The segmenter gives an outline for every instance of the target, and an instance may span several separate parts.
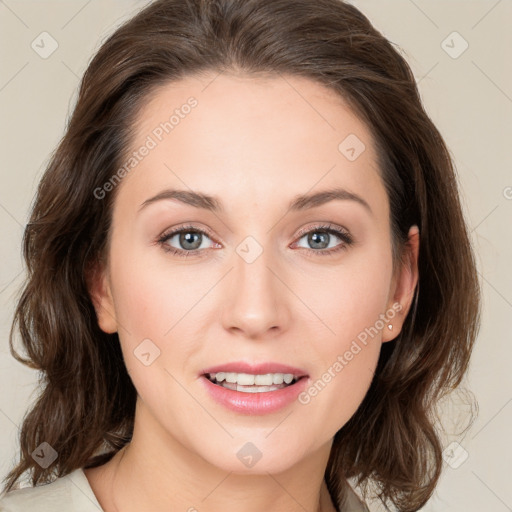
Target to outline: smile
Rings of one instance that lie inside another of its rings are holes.
[[[300,377],[294,375],[290,373],[275,373],[257,374],[226,372],[219,372],[215,373],[209,373],[205,376],[213,383],[228,389],[246,393],[258,393],[274,391],[284,388],[295,383]]]

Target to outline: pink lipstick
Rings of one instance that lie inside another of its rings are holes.
[[[291,404],[305,387],[309,377],[305,370],[284,364],[269,362],[254,364],[240,361],[217,365],[203,370],[200,376],[211,398],[218,403],[235,412],[252,415],[266,414],[278,411]]]

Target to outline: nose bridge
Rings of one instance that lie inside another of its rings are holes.
[[[283,285],[274,274],[278,265],[274,258],[272,249],[263,247],[254,237],[248,236],[237,246],[233,254],[233,267],[229,290],[223,314],[224,328],[244,331],[246,335],[251,337],[263,335],[268,329],[283,328],[287,317],[286,313],[287,307],[285,303],[286,299],[283,293]]]
[[[254,237],[248,236],[236,247],[236,257],[234,258],[235,270],[235,277],[239,287],[248,287],[254,291],[254,296],[264,294],[268,294],[273,287],[272,278],[272,274],[269,269],[273,267],[272,256],[272,249],[268,247],[264,248]]]

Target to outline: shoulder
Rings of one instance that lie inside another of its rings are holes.
[[[350,485],[347,485],[346,492],[347,490],[346,498],[339,512],[369,512],[367,505],[361,500],[351,487]]]
[[[39,485],[35,487],[23,487],[0,495],[0,512],[24,512],[30,510],[36,510],[40,512],[88,512],[92,510],[103,512],[94,495],[83,470],[80,468],[65,476],[59,478],[48,484]]]

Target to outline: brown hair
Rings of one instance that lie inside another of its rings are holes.
[[[393,504],[401,511],[418,511],[432,495],[442,468],[442,445],[433,414],[437,402],[462,382],[479,327],[480,291],[474,258],[460,202],[454,167],[444,141],[423,108],[413,75],[404,58],[356,7],[338,0],[158,0],[148,5],[106,40],[86,70],[72,117],[40,183],[22,244],[28,273],[16,310],[10,337],[11,352],[17,360],[41,372],[41,394],[23,421],[20,434],[21,460],[4,480],[9,491],[25,471],[30,469],[32,486],[69,473],[75,469],[103,464],[132,438],[136,392],[125,367],[117,335],[100,331],[85,279],[91,266],[105,256],[115,192],[98,201],[93,192],[114,175],[128,153],[138,112],[156,88],[189,75],[211,71],[274,76],[285,74],[309,78],[337,92],[369,127],[378,149],[379,169],[389,197],[394,269],[399,266],[411,224],[420,228],[419,277],[413,304],[395,341],[383,344],[376,372],[368,393],[352,418],[336,433],[325,476],[332,498],[339,506],[344,502],[346,478],[354,477],[364,490],[371,483],[383,504]],[[30,455],[45,440],[59,453],[52,466],[43,469]],[[13,348],[13,335],[17,325],[29,359],[23,359]]]

